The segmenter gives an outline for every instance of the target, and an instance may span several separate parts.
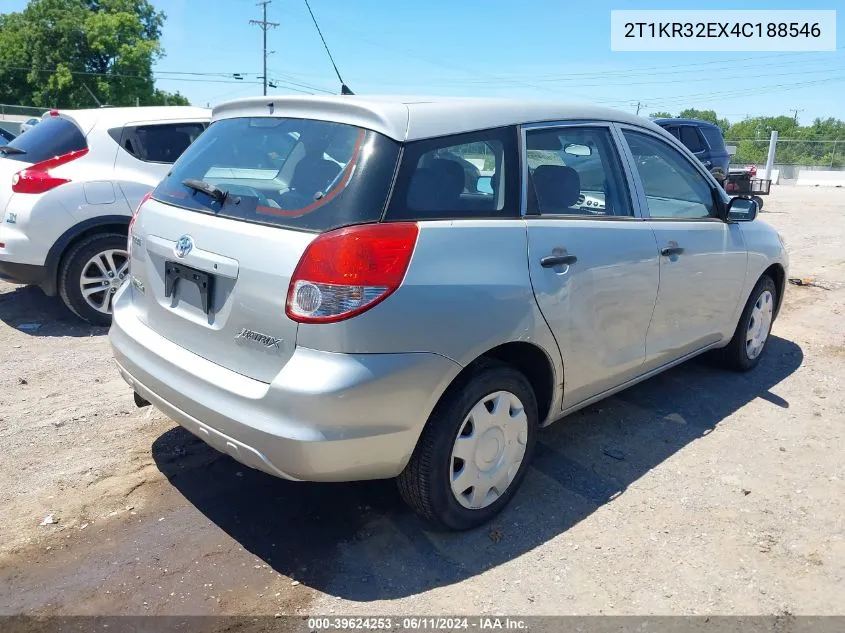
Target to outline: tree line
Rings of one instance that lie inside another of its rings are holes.
[[[703,110],[689,108],[680,112],[677,117],[704,120],[718,125],[722,131],[727,144],[737,145],[734,163],[765,163],[768,152],[768,142],[772,131],[777,129],[779,137],[776,153],[776,162],[785,164],[814,165],[845,167],[845,121],[832,117],[814,119],[810,125],[800,125],[797,116],[784,115],[771,117],[764,116],[752,117],[733,123],[724,118],[720,119],[714,110]],[[656,118],[666,118],[676,116],[666,112],[654,112],[650,116]]]
[[[155,87],[152,67],[164,54],[160,42],[161,32],[166,16],[146,0],[31,0],[21,12],[0,14],[0,103],[35,105],[40,107],[78,108],[95,107],[99,104],[118,106],[141,105],[189,105],[188,100],[179,93],[169,93]]]

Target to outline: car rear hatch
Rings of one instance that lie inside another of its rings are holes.
[[[347,225],[380,220],[398,155],[398,145],[381,135],[345,124],[275,117],[225,119],[215,123],[188,149],[138,213],[130,234],[133,301],[139,318],[160,335],[203,358],[259,381],[271,382],[292,355],[296,344],[297,323],[284,314],[289,282],[306,247],[322,232]],[[373,151],[362,151],[369,144]]]
[[[32,163],[15,160],[10,160],[0,147],[0,222],[4,221],[6,208],[13,195],[12,182],[14,175],[32,164]]]
[[[82,155],[88,149],[85,133],[77,122],[69,117],[57,115],[44,118],[34,127],[14,139],[8,144],[0,148],[0,219],[3,215],[14,193],[12,188],[14,176],[26,169],[31,167],[36,171],[43,174]],[[49,185],[45,182],[41,182],[42,188]]]

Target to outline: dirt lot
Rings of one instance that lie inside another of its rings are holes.
[[[842,614],[845,582],[845,409],[845,189],[780,188],[767,199],[763,218],[781,229],[792,255],[791,276],[813,278],[831,289],[791,286],[762,364],[750,374],[729,374],[701,362],[691,362],[574,415],[542,433],[538,457],[519,496],[493,526],[459,536],[430,533],[401,505],[392,482],[339,485],[290,484],[248,469],[211,450],[150,408],[138,410],[111,362],[105,330],[79,325],[58,303],[34,289],[0,283],[0,509],[0,613],[77,614],[509,613],[514,614]],[[50,514],[56,523],[39,525]]]

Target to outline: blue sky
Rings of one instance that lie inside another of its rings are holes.
[[[469,95],[564,100],[585,100],[633,111],[638,101],[644,104],[640,114],[661,110],[675,112],[688,106],[715,110],[733,121],[749,115],[784,114],[797,107],[799,120],[806,123],[819,116],[845,117],[845,36],[840,37],[836,52],[788,53],[667,53],[611,52],[609,37],[610,9],[674,9],[678,2],[652,1],[648,3],[556,0],[422,0],[310,0],[346,83],[358,93]],[[159,88],[182,91],[195,105],[215,104],[232,98],[261,94],[261,32],[248,20],[261,17],[254,0],[151,0],[155,6],[168,14],[162,42],[167,56],[155,65]],[[270,78],[280,82],[274,93],[319,89],[336,92],[340,88],[302,0],[272,0],[267,18],[281,24],[268,35]],[[796,1],[768,0],[766,9],[838,9],[837,30],[844,34],[845,6],[839,1],[814,2],[810,7]],[[711,0],[699,8],[720,9],[761,7]],[[3,0],[4,11],[22,9],[27,0]],[[168,74],[173,73],[221,73],[218,77]],[[232,79],[230,73],[243,73],[243,83]]]

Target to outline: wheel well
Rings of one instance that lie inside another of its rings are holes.
[[[58,285],[58,278],[65,259],[69,252],[81,241],[91,236],[103,233],[113,233],[128,234],[128,229],[129,217],[125,223],[118,222],[114,222],[102,224],[97,224],[87,227],[75,234],[62,245],[54,260],[50,278],[53,290],[53,295]]]
[[[775,315],[776,317],[780,309],[785,291],[785,269],[779,264],[773,264],[763,272],[763,276],[769,276],[774,281],[777,291]]]
[[[536,345],[524,342],[510,342],[491,349],[476,360],[473,365],[483,359],[494,359],[512,366],[523,374],[532,386],[537,401],[538,413],[538,420],[542,422],[548,415],[552,404],[554,381],[554,369],[546,353]]]

